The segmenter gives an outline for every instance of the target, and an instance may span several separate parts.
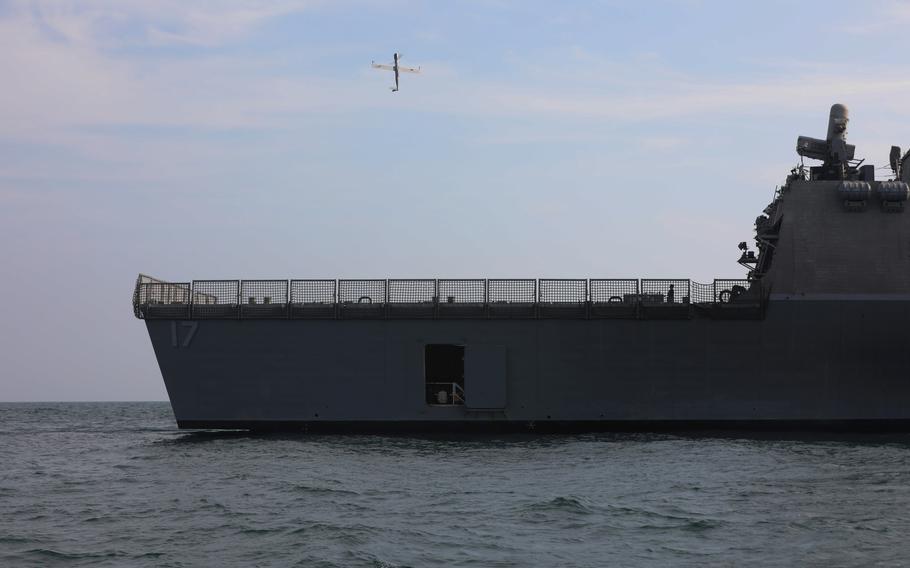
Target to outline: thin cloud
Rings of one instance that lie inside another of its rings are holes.
[[[612,60],[578,47],[569,47],[570,57],[555,55],[563,64],[554,67],[533,54],[509,56],[509,79],[478,77],[441,62],[422,61],[428,72],[408,86],[408,97],[380,97],[372,86],[387,78],[354,69],[348,78],[291,73],[272,55],[225,56],[216,50],[190,59],[164,55],[153,58],[135,58],[107,49],[101,32],[122,21],[148,21],[147,41],[214,44],[249,33],[267,20],[313,7],[312,1],[296,0],[269,3],[246,0],[205,1],[187,6],[174,0],[139,5],[108,0],[89,0],[77,6],[39,1],[28,11],[25,2],[0,22],[0,75],[9,80],[0,94],[0,136],[14,140],[47,141],[83,148],[89,136],[97,144],[97,127],[171,127],[203,130],[256,129],[279,131],[291,128],[305,115],[332,116],[340,124],[363,111],[399,109],[423,113],[489,119],[531,118],[585,121],[596,127],[686,118],[763,113],[793,114],[825,108],[836,100],[883,109],[905,117],[908,111],[902,103],[910,92],[908,73],[868,67],[846,77],[832,69],[794,77],[794,73],[767,74],[760,80],[733,82],[689,75],[665,65],[653,55]],[[544,124],[541,130],[489,136],[488,144],[575,140],[599,135],[583,129],[573,132]]]
[[[42,28],[48,37],[62,39],[69,43],[113,44],[120,43],[132,44],[142,42],[151,45],[186,44],[213,47],[244,36],[266,21],[309,9],[322,2],[318,0],[198,0],[191,2],[175,0],[157,0],[153,2],[125,2],[117,0],[86,0],[76,3],[47,0],[13,0],[7,9],[13,18],[27,21]],[[128,38],[118,35],[116,30],[131,25],[145,32]]]
[[[852,21],[841,26],[840,31],[854,35],[864,35],[879,34],[889,30],[899,30],[903,32],[910,23],[910,2],[902,1],[893,1],[880,4],[870,4],[864,7],[871,11],[870,17],[864,21]]]

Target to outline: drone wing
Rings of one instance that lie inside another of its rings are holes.
[[[371,65],[373,68],[387,70],[394,70],[394,66],[390,65],[372,63]]]
[[[415,68],[411,67],[407,67],[399,66],[399,71],[401,72],[414,73],[419,73],[421,72],[420,67]]]

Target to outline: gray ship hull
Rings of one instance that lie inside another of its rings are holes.
[[[794,167],[755,222],[755,252],[742,241],[738,263],[749,271],[744,280],[717,279],[706,285],[686,279],[509,279],[201,280],[174,283],[140,275],[133,292],[134,315],[145,319],[179,426],[189,428],[299,428],[309,430],[557,430],[723,428],[910,429],[910,352],[906,340],[910,309],[910,154],[892,146],[890,164],[894,179],[875,181],[876,167],[854,158],[854,146],[846,144],[847,108],[836,103],[830,110],[827,138],[799,137],[796,152],[823,164]]]
[[[761,320],[695,318],[675,320],[622,319],[442,320],[145,320],[179,427],[183,428],[301,429],[311,431],[354,430],[358,431],[686,429],[696,427],[907,429],[910,422],[910,355],[905,336],[910,314],[910,298],[841,295],[830,299],[771,299]],[[465,405],[427,404],[424,347],[435,343],[465,347]],[[472,367],[469,360],[475,354],[488,360]]]

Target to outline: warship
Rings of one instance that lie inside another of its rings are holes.
[[[904,212],[910,191],[910,154],[892,146],[886,180],[876,180],[876,168],[854,157],[855,147],[847,143],[848,108],[838,103],[831,108],[826,138],[797,137],[799,160],[755,223],[755,244],[739,243],[738,262],[748,270],[746,278],[701,283],[686,279],[389,279],[199,280],[175,282],[139,275],[133,293],[133,313],[145,322],[179,428],[328,431],[492,431],[639,430],[709,428],[834,429],[910,429],[910,213]],[[819,162],[806,168],[804,158]]]

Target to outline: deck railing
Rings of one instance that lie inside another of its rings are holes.
[[[190,282],[167,282],[140,274],[133,291],[134,314],[141,319],[442,319],[484,318],[495,319],[542,318],[586,319],[619,318],[690,317],[699,314],[747,314],[752,309],[764,307],[765,298],[759,282],[740,279],[718,279],[708,284],[682,279],[385,279],[197,280]]]

